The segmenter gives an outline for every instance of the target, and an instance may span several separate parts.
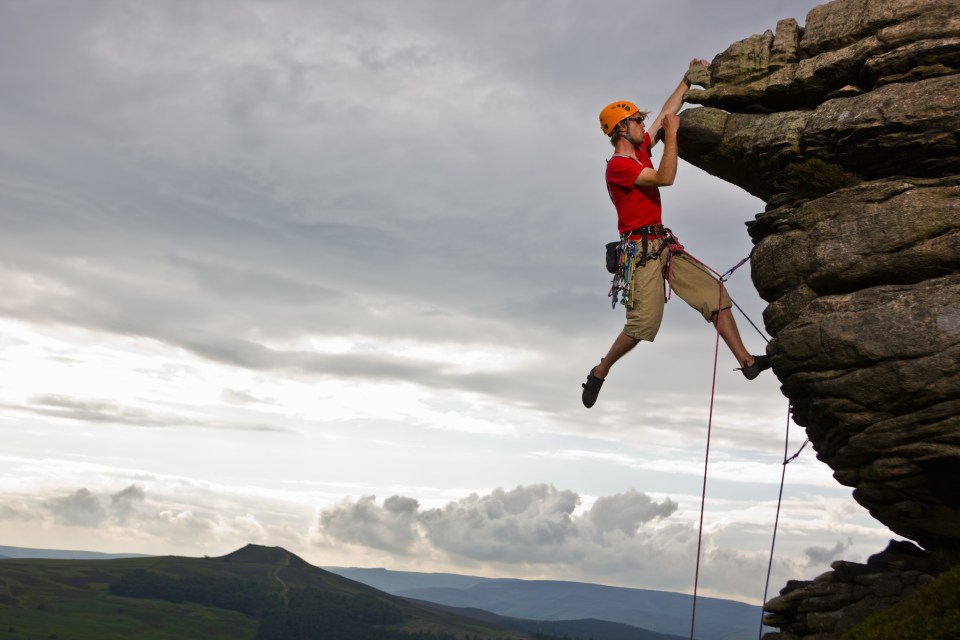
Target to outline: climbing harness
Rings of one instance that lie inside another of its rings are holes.
[[[631,306],[633,294],[632,280],[637,267],[643,268],[649,261],[659,259],[661,255],[666,254],[664,268],[666,292],[665,301],[670,299],[672,292],[672,256],[683,254],[685,250],[671,230],[661,225],[650,225],[623,232],[616,248],[615,268],[608,295],[611,299],[611,307],[615,308],[618,301],[625,306]],[[650,240],[661,240],[660,246],[654,250],[650,250]],[[633,238],[640,237],[639,245]]]

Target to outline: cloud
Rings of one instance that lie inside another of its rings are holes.
[[[628,535],[635,533],[640,526],[655,519],[667,518],[677,510],[678,504],[668,498],[659,504],[648,496],[634,489],[625,493],[605,497],[601,497],[596,500],[585,518],[589,521],[600,534],[613,531],[619,531]]]
[[[572,514],[580,501],[579,495],[570,491],[559,491],[550,485],[540,484],[507,490],[499,488],[485,496],[474,494],[439,509],[429,510],[422,514],[425,536],[433,545],[449,554],[480,560],[494,560],[504,562],[552,562],[578,534]]]
[[[81,488],[66,496],[51,498],[46,505],[47,510],[58,523],[68,526],[89,527],[98,527],[111,524],[126,524],[136,513],[137,505],[142,504],[146,498],[144,490],[136,485],[131,485],[109,496],[109,500],[104,499],[85,488]]]
[[[102,505],[99,498],[87,489],[82,488],[69,495],[52,499],[48,505],[48,509],[58,523],[69,526],[98,527],[107,517],[107,511]]]
[[[286,432],[287,428],[269,424],[249,422],[214,420],[194,415],[176,415],[172,411],[159,412],[124,406],[115,401],[90,398],[81,398],[59,394],[38,394],[30,397],[24,405],[0,405],[0,408],[68,420],[95,423],[104,423],[153,428],[192,426],[198,426],[210,429],[245,431]]]
[[[288,505],[280,509],[275,502],[258,500],[248,495],[242,500],[231,494],[211,490],[202,483],[178,482],[168,479],[160,490],[151,492],[139,484],[132,484],[116,491],[82,488],[67,492],[57,491],[0,495],[0,523],[9,522],[12,527],[28,527],[38,535],[46,536],[51,529],[71,527],[71,540],[103,539],[122,542],[126,548],[138,546],[137,552],[149,552],[149,548],[165,549],[164,553],[198,552],[212,548],[220,552],[238,548],[250,542],[286,546],[297,550],[305,545],[306,514],[300,519]]]
[[[807,547],[802,551],[807,558],[810,567],[828,565],[835,560],[841,557],[843,553],[847,551],[852,544],[852,539],[848,539],[846,542],[838,541],[833,548],[819,547]]]
[[[659,502],[636,490],[598,498],[588,510],[577,513],[582,499],[576,492],[558,489],[545,483],[505,489],[499,487],[484,495],[474,493],[436,509],[420,509],[416,500],[394,496],[379,504],[373,496],[344,500],[337,506],[321,511],[314,544],[326,546],[338,543],[364,546],[437,560],[438,554],[452,564],[476,564],[515,575],[519,570],[575,579],[589,579],[608,584],[631,584],[639,574],[651,588],[684,589],[691,585],[698,532],[689,524],[668,521],[677,512],[677,503],[667,498]],[[703,585],[756,597],[757,577],[767,568],[763,554],[746,554],[710,545],[710,534],[705,537]],[[731,580],[729,576],[738,572],[749,572],[742,580]]]
[[[37,516],[24,501],[7,498],[0,502],[0,521],[9,520],[20,520],[25,521],[35,519]]]
[[[126,488],[116,493],[111,496],[110,509],[116,519],[119,523],[126,523],[135,515],[137,506],[145,502],[146,496],[145,491],[137,485],[131,485]]]
[[[321,512],[319,519],[320,530],[327,536],[340,541],[404,554],[409,552],[419,536],[416,526],[416,516],[420,506],[417,500],[394,495],[385,500],[382,505],[376,505],[375,496],[365,496],[354,501],[348,499],[335,506]]]
[[[224,553],[250,542],[283,546],[307,558],[320,553],[327,565],[380,566],[397,569],[466,572],[484,575],[581,581],[679,591],[691,590],[699,535],[696,523],[685,519],[676,502],[668,498],[657,500],[637,489],[595,498],[586,508],[581,494],[541,483],[466,495],[435,508],[424,508],[416,498],[395,494],[381,501],[371,495],[345,499],[320,509],[312,522],[305,510],[300,518],[283,502],[237,495],[199,483],[168,479],[152,491],[139,482],[116,489],[76,489],[43,495],[5,495],[0,504],[0,527],[27,528],[38,535],[57,527],[70,527],[73,540],[122,540],[129,551],[170,553]],[[709,527],[703,532],[699,584],[702,594],[758,600],[762,592],[768,559],[766,551],[748,552],[734,549],[721,540],[756,535],[756,525],[727,522],[717,529]],[[805,574],[813,564],[850,549],[840,543],[832,549],[808,548],[809,565],[778,553],[773,562],[773,586]]]
[[[597,96],[628,89],[617,66],[589,62],[644,18],[624,1],[602,13],[570,3],[545,13],[536,2],[497,3],[482,10],[417,1],[400,8],[362,2],[355,8],[284,2],[266,9],[232,5],[225,21],[216,2],[187,12],[163,4],[53,15],[42,5],[11,10],[0,38],[13,53],[0,58],[0,76],[16,95],[17,107],[0,111],[11,123],[0,160],[1,286],[0,314],[38,323],[56,323],[154,339],[224,365],[280,375],[396,382],[473,393],[561,417],[577,401],[580,349],[599,350],[613,335],[603,311],[608,279],[600,264],[600,246],[614,230],[598,167],[607,151],[595,125]],[[470,376],[414,358],[376,353],[335,355],[283,345],[331,335],[381,343],[396,340],[502,348],[522,345],[537,357],[504,372]],[[631,70],[660,101],[675,85],[691,56],[669,50],[677,66],[666,71],[661,57],[634,56]],[[744,36],[736,16],[712,15],[708,26],[672,11],[664,18],[692,33],[729,43]],[[547,111],[564,151],[543,160],[540,132]],[[708,193],[688,207],[715,206],[720,188],[700,189],[692,173],[688,191]],[[25,77],[15,61],[29,56],[45,70]],[[108,417],[113,407],[88,412],[77,406],[74,416],[92,420]],[[744,197],[721,197],[726,211],[744,205]],[[43,24],[28,42],[17,25]],[[131,422],[165,418],[126,413]],[[704,9],[687,4],[684,11],[701,16]],[[773,12],[758,0],[750,10]],[[623,15],[613,27],[605,15]],[[724,24],[732,38],[717,33]]]
[[[390,496],[399,482],[444,488],[487,486],[482,472],[448,473],[443,446],[462,453],[479,441],[452,438],[493,434],[559,440],[576,433],[575,444],[538,443],[539,450],[618,446],[623,484],[590,478],[594,502],[544,483],[488,491],[427,509],[412,497],[329,499],[315,520],[321,540],[342,543],[367,558],[443,559],[449,564],[634,582],[636,575],[658,575],[663,587],[686,584],[694,533],[673,501],[626,489],[650,452],[636,443],[700,444],[698,405],[706,407],[706,380],[697,380],[714,342],[709,326],[675,300],[658,341],[619,366],[594,413],[582,413],[578,385],[623,323],[622,309],[609,309],[600,247],[615,233],[613,214],[601,180],[608,149],[596,124],[597,107],[620,95],[655,108],[676,84],[691,57],[708,56],[792,13],[766,0],[745,0],[733,7],[682,0],[650,12],[619,0],[599,12],[587,4],[497,0],[480,6],[422,0],[405,3],[246,3],[212,0],[201,4],[5,3],[0,22],[0,224],[0,316],[28,328],[22,348],[0,343],[17,385],[4,384],[0,408],[11,424],[8,453],[44,456],[41,438],[67,432],[71,458],[156,470],[166,468],[214,481],[275,482],[316,429],[337,443],[297,470],[297,480],[335,480]],[[31,471],[23,482],[45,487],[35,495],[3,501],[0,521],[101,535],[174,549],[249,542],[303,544],[307,535],[301,505],[266,505],[247,496],[225,500],[198,481],[171,491],[126,473],[114,488],[62,471]],[[676,187],[665,190],[666,218],[691,250],[712,265],[725,265],[750,251],[741,223],[763,208],[758,200],[684,165]],[[369,422],[448,430],[434,450],[436,469],[343,467],[341,462],[371,455]],[[777,448],[776,431],[763,424],[767,396],[779,397],[773,380],[731,388],[723,439],[750,448]],[[518,457],[497,462],[506,483],[585,476],[582,462],[568,470]],[[230,430],[229,456],[179,455],[219,437],[194,429]],[[743,471],[740,455],[716,468],[721,478]],[[280,441],[276,423],[297,426],[297,436]],[[751,558],[723,556],[728,569]],[[648,15],[657,15],[657,30],[642,28]],[[261,475],[240,469],[248,456]],[[4,481],[17,488],[22,478],[12,471]]]

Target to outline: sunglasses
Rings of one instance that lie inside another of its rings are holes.
[[[638,124],[642,124],[645,120],[645,117],[639,116],[641,117],[635,117],[627,118],[628,121],[630,121],[634,122]]]

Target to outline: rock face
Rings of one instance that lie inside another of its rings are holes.
[[[769,304],[763,316],[773,341],[769,347],[773,368],[793,406],[794,420],[806,429],[820,459],[830,466],[839,482],[854,488],[854,498],[890,529],[927,547],[960,546],[960,149],[960,11],[956,0],[838,0],[812,9],[802,29],[794,19],[781,20],[776,29],[734,44],[690,81],[705,87],[687,93],[687,101],[704,106],[683,111],[679,152],[684,159],[766,200],[767,208],[748,227],[755,244],[752,269],[755,287]]]
[[[928,548],[960,546],[960,149],[960,11],[956,0],[837,0],[811,10],[802,29],[794,19],[781,20],[775,30],[737,42],[688,79],[704,88],[688,91],[687,102],[704,105],[681,113],[680,154],[685,160],[764,199],[768,206],[747,226],[755,244],[752,270],[755,287],[768,304],[763,320],[774,339],[769,347],[773,368],[793,406],[794,421],[805,428],[819,458],[831,467],[838,482],[854,488],[853,497],[891,530]]]
[[[765,635],[763,640],[791,640],[798,637],[814,637],[820,640],[840,638],[842,633],[870,616],[912,595],[917,588],[932,581],[935,569],[922,551],[910,543],[892,541],[886,550],[871,557],[866,564],[838,561],[831,565],[832,571],[825,573],[810,581],[791,581],[780,591],[780,595],[765,603],[765,625],[778,627],[783,631]]]

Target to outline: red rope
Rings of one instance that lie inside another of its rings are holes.
[[[693,598],[691,618],[690,640],[694,640],[694,635],[700,564],[707,481],[712,423],[713,410],[715,398],[715,391],[720,335],[720,311],[722,307],[724,288],[724,276],[719,279],[720,295],[717,314],[716,327],[715,349],[711,389],[704,469],[699,525]]]
[[[708,423],[701,502],[692,608],[691,619],[690,640],[694,640],[696,614],[705,507],[713,413],[720,337],[720,311],[723,305],[724,283],[728,277],[749,260],[749,255],[722,275],[685,251],[685,255],[706,270],[718,277],[720,291],[716,324],[715,348]],[[809,440],[805,441],[798,451],[790,458],[786,457],[789,435],[790,408],[788,404],[785,450],[780,489],[774,526],[773,539],[764,594],[764,602],[766,601],[781,506],[784,485],[786,465],[799,455]],[[668,275],[668,282],[672,274],[672,263],[671,271]],[[761,614],[761,634],[763,627]],[[669,287],[672,291],[672,282]]]
[[[723,306],[724,290],[724,283],[730,275],[749,260],[749,256],[741,261],[722,275],[688,253],[684,252],[689,258],[705,269],[718,277],[719,291],[718,307],[716,321],[715,353],[714,357],[708,423],[701,502],[694,584],[693,599],[691,617],[690,640],[694,640],[694,636],[700,565],[705,508],[705,504],[713,414],[719,349],[721,313]]]

